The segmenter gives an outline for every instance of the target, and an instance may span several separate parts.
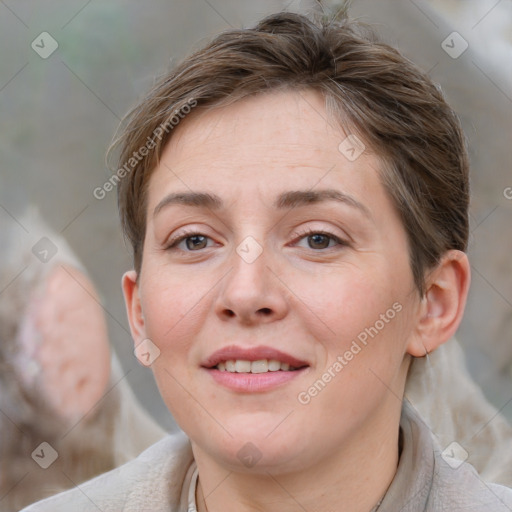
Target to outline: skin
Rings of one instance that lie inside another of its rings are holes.
[[[50,495],[70,488],[74,482],[81,482],[112,469],[116,464],[115,455],[120,396],[116,391],[108,393],[111,360],[106,322],[97,292],[91,280],[74,266],[57,259],[50,263],[50,269],[41,265],[22,273],[0,297],[0,512],[18,510]],[[4,252],[1,268],[2,277],[11,275],[12,270],[19,268],[19,260],[29,262],[33,258],[31,243],[27,242],[27,246],[18,247],[14,267]],[[37,466],[30,454],[41,454],[39,447],[43,441],[49,444],[59,455],[47,468]],[[49,232],[52,239],[59,243],[59,234]]]
[[[132,270],[123,275],[123,287],[132,334],[136,345],[148,337],[161,351],[152,368],[163,399],[180,426],[190,438],[199,473],[198,507],[200,511],[295,510],[321,511],[339,509],[367,512],[380,500],[392,480],[398,463],[398,438],[401,401],[411,356],[421,357],[449,339],[460,323],[469,284],[469,266],[465,253],[450,250],[428,277],[426,297],[419,298],[409,264],[407,238],[402,224],[379,179],[379,159],[368,149],[352,163],[337,148],[347,135],[327,117],[323,98],[315,91],[301,92],[273,92],[202,113],[191,113],[177,128],[149,182],[147,228],[140,276]],[[308,362],[309,367],[290,382],[269,391],[257,393],[235,392],[216,383],[200,365],[213,351],[230,344],[247,347],[267,344]],[[343,355],[362,331],[376,323],[398,301],[402,310],[305,406],[296,397],[307,389]],[[292,190],[318,190],[330,188],[349,194],[368,211],[330,200],[286,210],[276,210],[272,204],[279,193]],[[171,192],[211,192],[223,199],[224,207],[216,210],[172,203],[153,216],[155,206]],[[261,245],[262,254],[251,264],[243,260],[235,249],[250,235]],[[250,441],[262,458],[252,467],[246,467],[236,453]],[[170,240],[183,234],[185,229],[209,238],[184,240],[169,250]],[[304,234],[306,230],[325,231],[346,242]]]

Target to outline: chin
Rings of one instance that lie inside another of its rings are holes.
[[[311,436],[306,435],[302,429],[295,433],[290,430],[291,426],[284,427],[286,420],[279,426],[285,416],[281,416],[272,422],[258,423],[254,421],[247,429],[244,425],[236,426],[236,422],[232,422],[227,428],[231,436],[224,431],[219,438],[208,433],[202,433],[194,437],[200,441],[195,443],[202,451],[207,452],[222,466],[231,471],[261,474],[273,473],[288,473],[297,470],[300,464],[299,459],[308,460],[308,456],[304,451]]]

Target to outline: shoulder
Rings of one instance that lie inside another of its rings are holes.
[[[160,510],[169,510],[170,504],[179,502],[183,482],[187,471],[193,460],[189,439],[180,432],[165,437],[145,450],[136,458],[119,467],[98,476],[71,489],[36,503],[22,510],[21,512],[62,512],[66,511],[83,512],[102,510],[103,512],[138,511],[142,508],[156,512]]]
[[[409,402],[404,400],[400,425],[403,436],[403,448],[397,472],[379,511],[393,512],[398,509],[404,512],[438,512],[442,511],[457,512],[512,512],[512,488],[486,482],[467,460],[471,455],[460,444],[453,442],[443,449],[439,444],[436,437],[428,425]]]
[[[480,512],[512,512],[512,489],[501,485],[485,482],[477,472],[473,466],[468,463],[447,458],[438,447],[435,447],[434,458],[435,462],[434,477],[429,497],[427,510],[434,512],[441,510],[449,510],[453,512],[465,511]]]

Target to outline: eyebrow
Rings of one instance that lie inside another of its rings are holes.
[[[301,190],[282,192],[276,199],[273,205],[275,209],[290,209],[302,207],[311,204],[329,201],[334,201],[342,203],[357,209],[370,218],[372,217],[368,208],[353,197],[340,191],[333,189],[314,190]],[[163,198],[154,209],[153,216],[156,216],[162,209],[175,204],[219,210],[223,207],[223,202],[221,198],[214,194],[203,192],[183,192],[179,193],[172,193]]]

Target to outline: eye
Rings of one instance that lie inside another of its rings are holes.
[[[294,234],[301,238],[298,240],[307,239],[309,248],[316,250],[329,249],[335,246],[348,246],[349,244],[332,233],[325,231],[321,231],[309,229],[303,232]],[[166,250],[181,250],[185,252],[195,252],[208,247],[207,241],[211,239],[207,236],[199,232],[191,231],[182,234],[176,238],[171,240]],[[180,247],[183,243],[185,247]]]
[[[175,250],[179,249],[188,252],[194,252],[198,250],[203,249],[207,247],[207,241],[209,238],[201,233],[190,231],[192,232],[187,232],[174,239],[171,240],[166,250]],[[185,248],[179,247],[184,241]]]
[[[308,248],[318,250],[327,249],[331,248],[336,245],[343,246],[348,246],[349,244],[335,235],[329,232],[325,231],[320,231],[312,229],[309,229],[304,232],[295,234],[300,235],[300,240],[307,239],[308,244]],[[332,241],[336,243],[334,245],[330,245]]]

